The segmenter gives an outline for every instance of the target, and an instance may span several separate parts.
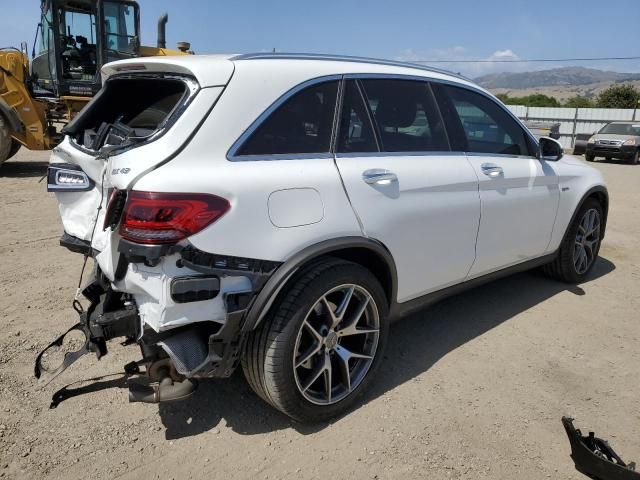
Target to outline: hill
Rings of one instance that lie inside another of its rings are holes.
[[[528,89],[544,87],[572,87],[596,84],[606,84],[630,81],[640,80],[640,74],[614,72],[582,67],[563,67],[548,70],[514,73],[500,73],[484,75],[475,79],[476,83],[488,89]]]

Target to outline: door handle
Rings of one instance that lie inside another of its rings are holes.
[[[481,169],[484,174],[492,178],[496,178],[502,176],[504,172],[503,173],[503,168],[496,164],[490,163],[484,163],[481,165]]]
[[[363,172],[362,177],[365,183],[372,185],[373,184],[388,184],[398,180],[397,175],[389,170],[383,169],[370,169]]]

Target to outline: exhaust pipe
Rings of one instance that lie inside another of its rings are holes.
[[[197,385],[195,380],[186,379],[181,382],[174,382],[168,375],[160,381],[158,385],[151,386],[138,384],[134,383],[129,386],[129,403],[139,402],[144,403],[157,403],[184,400],[190,397],[196,391]]]
[[[158,23],[157,47],[162,49],[166,48],[166,26],[168,22],[168,13],[165,13],[159,18]]]

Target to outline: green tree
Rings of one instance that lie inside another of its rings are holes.
[[[569,98],[564,104],[565,107],[576,108],[590,108],[595,106],[593,101],[590,98],[576,95],[576,96]]]
[[[597,100],[597,106],[604,108],[624,108],[629,109],[636,108],[640,99],[640,92],[631,85],[613,85],[600,93]]]
[[[559,107],[560,105],[557,99],[543,94],[534,94],[527,96],[521,98],[526,102],[524,104],[531,107]]]
[[[555,98],[541,94],[536,94],[520,97],[510,97],[504,93],[497,96],[503,103],[511,105],[521,105],[533,107],[557,107],[562,106]]]

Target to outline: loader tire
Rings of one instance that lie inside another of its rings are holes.
[[[13,158],[21,148],[22,144],[14,139],[12,139],[12,142],[9,153],[7,157],[7,160]]]
[[[13,141],[12,137],[10,135],[10,131],[8,123],[4,117],[0,114],[0,165],[9,158],[11,151],[12,151]]]

